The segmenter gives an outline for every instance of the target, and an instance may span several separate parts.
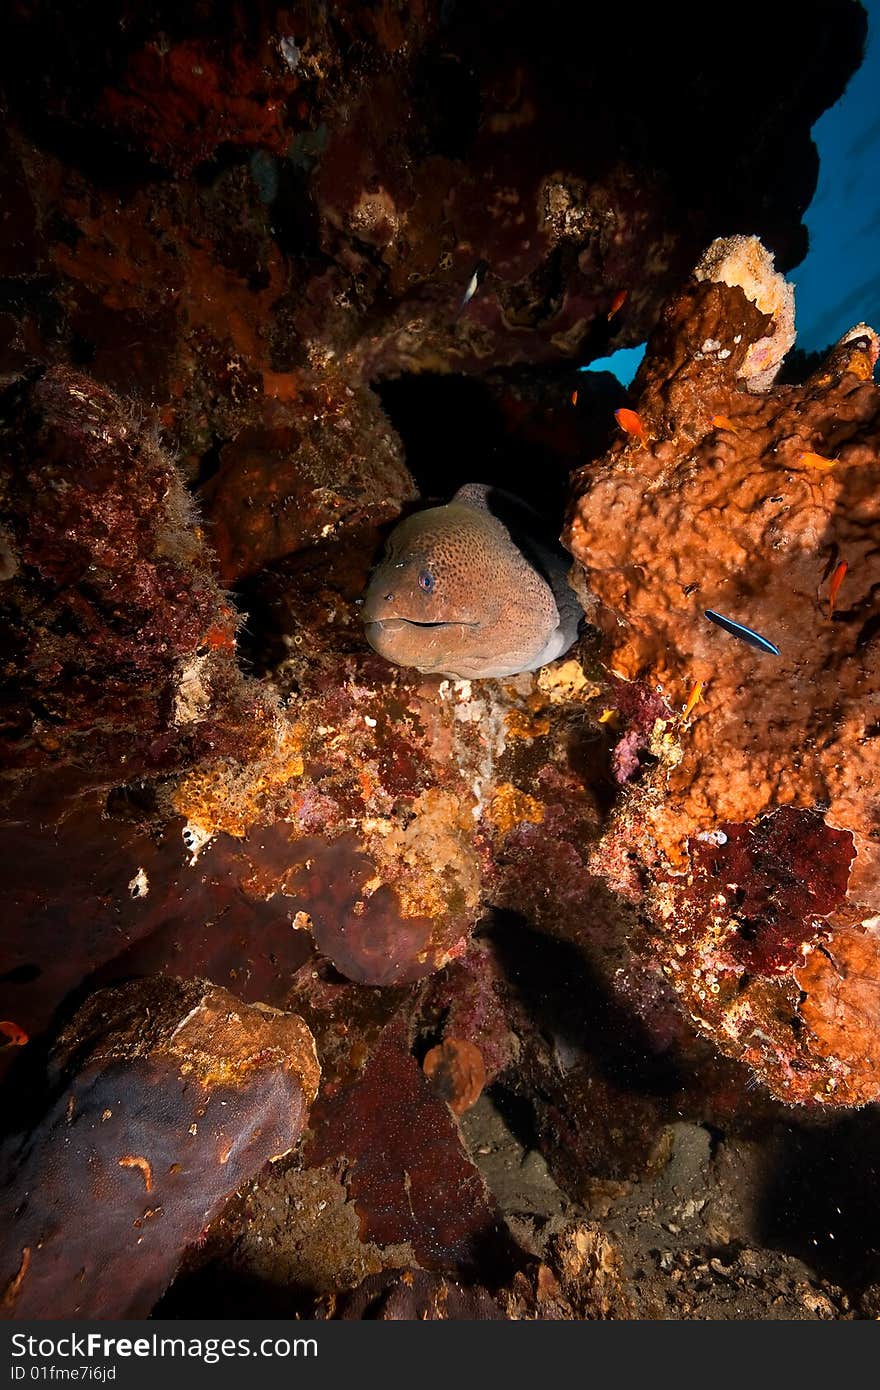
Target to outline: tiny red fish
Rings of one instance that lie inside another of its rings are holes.
[[[648,440],[644,425],[638,413],[627,408],[620,408],[615,413],[615,418],[620,427],[627,433],[639,439],[642,447],[647,448]]]
[[[699,679],[693,683],[687,702],[682,711],[682,720],[686,720],[697,704],[701,701],[704,682]]]
[[[571,395],[571,404],[576,407],[578,398],[578,391],[574,390]]]
[[[617,292],[614,297],[606,318],[610,321],[614,316],[622,308],[628,297],[628,291],[625,289]]]
[[[29,1041],[29,1037],[27,1033],[16,1024],[10,1021],[0,1021],[0,1034],[5,1035],[7,1042],[1,1046],[14,1046],[18,1047],[25,1046]]]
[[[834,467],[837,463],[838,459],[830,459],[817,453],[806,451],[798,453],[797,462],[807,467],[828,470]]]
[[[841,560],[836,566],[831,577],[829,589],[829,616],[833,614],[835,602],[847,572],[848,564],[845,560]]]
[[[714,428],[728,431],[738,435],[739,431],[729,417],[722,415],[716,415],[711,418],[711,423]]]

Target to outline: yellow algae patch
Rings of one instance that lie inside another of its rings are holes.
[[[302,776],[304,769],[302,753],[305,729],[294,725],[281,731],[272,751],[247,763],[226,759],[206,770],[198,769],[185,775],[174,790],[172,804],[175,810],[209,837],[219,832],[242,839],[252,825],[275,813],[278,798],[288,784]]]
[[[552,704],[565,703],[574,700],[588,700],[600,695],[602,687],[596,682],[587,677],[578,661],[571,659],[555,665],[542,668],[538,674],[538,687],[549,699]]]
[[[209,987],[198,1004],[177,1026],[170,1037],[160,1039],[154,1051],[170,1054],[178,1063],[181,1075],[194,1075],[205,1086],[245,1084],[254,1073],[273,1067],[286,1070],[296,1075],[309,1102],[315,1099],[321,1074],[314,1038],[302,1017],[259,1003],[244,1005],[222,988]]]
[[[863,322],[852,328],[840,338],[836,346],[839,351],[849,349],[846,360],[846,370],[862,380],[872,380],[874,368],[880,354],[880,339],[875,331]]]
[[[550,728],[550,722],[548,716],[541,714],[531,714],[524,710],[514,709],[507,713],[505,717],[506,736],[511,739],[517,738],[530,739],[542,736],[548,733]]]
[[[668,768],[676,767],[684,757],[684,752],[678,740],[678,732],[675,728],[672,720],[656,719],[649,740],[649,750],[651,754],[659,759]]]
[[[544,820],[545,809],[542,803],[510,783],[504,783],[499,785],[491,801],[488,811],[488,818],[501,835],[506,834],[517,825],[524,822],[538,824]]]
[[[479,859],[474,842],[474,821],[471,801],[440,789],[429,789],[418,797],[413,806],[414,816],[405,827],[384,822],[378,834],[369,840],[369,851],[382,881],[393,887],[399,899],[401,915],[405,917],[436,917],[475,911],[480,901],[481,876]]]

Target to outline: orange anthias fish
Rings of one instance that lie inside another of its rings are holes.
[[[574,390],[571,394],[571,403],[573,406],[577,406],[578,396],[578,391]]]
[[[10,1021],[0,1021],[0,1035],[5,1036],[6,1043],[0,1043],[0,1048],[7,1046],[23,1047],[29,1042],[29,1037],[27,1033],[16,1024]]]
[[[696,680],[693,684],[685,706],[682,712],[682,720],[686,720],[697,704],[701,701],[704,682],[700,680]]]
[[[807,467],[815,468],[825,470],[831,469],[838,463],[838,459],[830,459],[814,452],[804,451],[798,454],[797,458],[797,462]]]
[[[643,423],[638,413],[627,408],[620,408],[615,413],[615,418],[620,427],[627,433],[639,439],[642,447],[647,448],[648,442],[646,431]]]
[[[714,428],[724,430],[738,435],[739,431],[729,417],[722,415],[716,415],[711,418],[711,423]]]
[[[835,602],[847,572],[848,564],[845,560],[841,560],[836,566],[831,577],[828,600],[829,602],[829,616],[833,614]]]
[[[628,291],[624,289],[617,292],[614,297],[606,318],[610,321],[614,316],[622,308],[628,297]]]

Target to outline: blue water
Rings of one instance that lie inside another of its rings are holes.
[[[610,355],[593,361],[588,365],[577,369],[582,372],[591,371],[601,372],[606,371],[613,373],[624,386],[629,386],[644,356],[646,344],[643,343],[637,347],[621,349]]]
[[[824,348],[861,320],[880,330],[880,0],[863,0],[870,24],[864,61],[840,101],[817,121],[812,132],[821,157],[818,187],[805,219],[810,235],[810,253],[791,274],[796,286],[798,346],[808,350]]]
[[[820,154],[818,188],[805,216],[811,242],[807,257],[790,274],[796,288],[797,345],[806,350],[824,349],[861,320],[880,330],[880,0],[863,0],[870,24],[864,60],[841,99],[815,123],[812,134]],[[645,352],[643,346],[621,350],[581,370],[612,371],[628,387]]]

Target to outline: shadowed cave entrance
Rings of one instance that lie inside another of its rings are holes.
[[[562,371],[523,368],[481,377],[434,373],[406,374],[374,383],[374,389],[403,444],[406,461],[424,501],[445,502],[467,482],[484,482],[519,496],[561,528],[571,469],[604,451],[614,431],[613,411],[627,399],[624,389],[611,373],[583,374],[570,367]]]

